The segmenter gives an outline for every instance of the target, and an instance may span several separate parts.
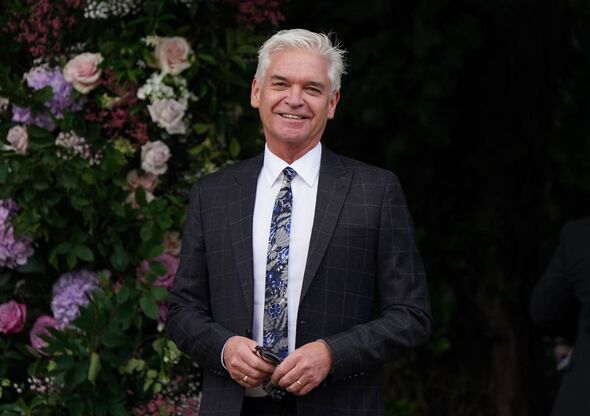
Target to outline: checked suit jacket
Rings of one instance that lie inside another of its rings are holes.
[[[394,357],[400,349],[414,347],[427,339],[432,327],[425,274],[415,243],[413,223],[400,185],[394,174],[333,153],[323,146],[315,215],[298,312],[296,348],[321,338],[330,346],[333,360],[331,372],[326,381],[308,394],[296,399],[298,415],[383,415],[381,365]],[[252,338],[253,306],[253,274],[252,227],[257,181],[264,158],[260,155],[200,179],[191,190],[189,209],[183,239],[180,264],[169,300],[168,333],[181,350],[188,354],[204,369],[201,415],[239,415],[245,389],[231,379],[221,363],[221,351],[226,341],[235,334]]]
[[[561,385],[552,410],[552,416],[586,416],[590,414],[590,329],[590,217],[565,224],[561,231],[559,244],[547,269],[535,287],[530,300],[530,314],[536,325],[546,333],[561,336],[575,342],[573,355],[563,372]]]

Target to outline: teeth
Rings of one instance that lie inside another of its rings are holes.
[[[281,116],[285,118],[292,119],[298,119],[296,120],[304,119],[302,118],[304,117],[291,114],[286,113],[282,113]]]

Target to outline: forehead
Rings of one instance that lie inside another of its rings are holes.
[[[273,53],[270,58],[270,64],[264,77],[269,78],[275,76],[298,79],[311,79],[317,81],[323,81],[327,80],[327,75],[328,67],[327,60],[316,52],[299,49],[287,49]]]

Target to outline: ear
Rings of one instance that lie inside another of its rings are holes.
[[[253,79],[251,87],[251,95],[250,100],[251,98],[251,106],[254,108],[258,108],[259,104],[260,88],[256,80],[257,79]]]
[[[340,91],[338,90],[330,96],[328,104],[328,110],[327,117],[328,119],[332,119],[334,117],[337,104],[339,102],[340,96]]]

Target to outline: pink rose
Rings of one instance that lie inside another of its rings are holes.
[[[134,191],[139,187],[143,188],[147,192],[153,192],[158,183],[158,179],[156,175],[150,173],[140,176],[135,169],[127,173],[127,182],[131,190]]]
[[[186,131],[186,127],[183,118],[187,107],[174,99],[161,99],[159,100],[155,100],[148,108],[149,113],[153,122],[157,123],[160,127],[165,129],[170,134],[184,134]]]
[[[36,350],[42,354],[46,354],[41,351],[41,349],[47,346],[47,342],[39,337],[42,335],[50,335],[48,328],[55,328],[59,329],[59,323],[52,317],[48,315],[40,315],[37,319],[30,332],[30,338],[31,344]]]
[[[158,276],[154,282],[154,286],[162,287],[168,289],[172,287],[174,279],[179,263],[179,259],[176,257],[168,253],[164,253],[154,259],[153,262],[158,262],[165,266],[166,272],[164,275]],[[149,270],[150,264],[149,260],[145,260],[141,262],[139,268],[138,273],[142,281],[145,281],[145,276]]]
[[[175,256],[179,256],[181,249],[181,244],[180,233],[177,231],[166,231],[164,237],[164,251]]]
[[[29,140],[28,135],[27,129],[21,126],[14,126],[9,130],[7,135],[7,139],[10,144],[11,145],[6,147],[13,150],[18,154],[26,154]]]
[[[26,319],[26,304],[20,304],[14,301],[10,301],[0,305],[0,333],[8,334],[9,333],[17,333],[23,330]]]
[[[63,69],[63,73],[65,80],[71,83],[76,90],[83,94],[86,94],[99,85],[100,81],[101,69],[97,66],[104,61],[101,53],[82,53],[70,60]]]
[[[144,171],[156,175],[164,174],[167,170],[167,162],[171,155],[168,147],[163,141],[157,141],[153,142],[149,142],[143,145],[141,149],[141,166]]]
[[[192,52],[190,46],[184,37],[162,37],[157,40],[155,51],[155,56],[159,66],[163,73],[168,73],[172,75],[177,75],[186,69],[190,67],[189,57]]]

